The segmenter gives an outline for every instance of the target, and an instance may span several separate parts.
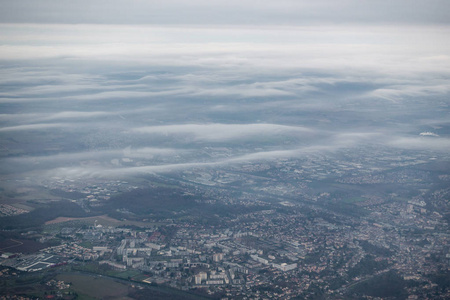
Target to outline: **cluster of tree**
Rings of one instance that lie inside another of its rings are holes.
[[[359,277],[366,275],[372,274],[377,271],[385,269],[388,265],[388,263],[386,260],[376,261],[373,256],[369,255],[367,255],[359,262],[352,268],[347,273],[350,278]]]
[[[430,279],[438,285],[438,290],[443,293],[448,292],[450,289],[450,271],[446,270],[430,276]]]
[[[364,250],[365,251],[376,256],[390,257],[393,253],[392,251],[386,248],[374,245],[367,241],[363,240],[358,240],[359,244]]]
[[[407,284],[405,280],[394,271],[390,271],[370,279],[362,282],[353,287],[350,291],[349,298],[361,299],[363,295],[374,297],[386,298],[390,297],[396,299],[405,299],[407,295],[405,288]]]
[[[361,207],[348,203],[340,202],[336,203],[330,202],[325,202],[327,203],[323,203],[323,206],[331,211],[338,213],[356,218],[361,218],[359,217],[365,216],[369,214],[369,211]]]

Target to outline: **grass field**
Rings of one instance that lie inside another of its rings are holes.
[[[79,299],[129,299],[131,299],[127,297],[129,291],[129,287],[125,284],[111,279],[99,276],[94,276],[78,274],[71,274],[69,273],[65,274],[60,274],[55,277],[59,280],[71,283],[71,290],[77,293],[80,297]]]
[[[92,226],[95,222],[100,225],[104,226],[108,226],[117,227],[131,225],[139,227],[151,227],[161,225],[161,223],[147,222],[143,222],[127,220],[122,221],[110,217],[106,215],[101,215],[97,216],[81,218],[71,218],[59,217],[55,219],[45,222],[46,227],[56,227],[60,228],[70,226],[70,224],[83,224]]]
[[[33,253],[48,246],[48,245],[37,242],[32,240],[20,239],[6,239],[2,237],[0,237],[0,251],[2,252],[21,253]]]

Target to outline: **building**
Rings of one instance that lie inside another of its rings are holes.
[[[288,265],[287,263],[284,263],[280,264],[272,264],[273,267],[285,272],[287,271],[294,270],[296,267],[297,269],[297,263],[290,264]]]
[[[223,260],[224,254],[222,253],[215,253],[213,256],[213,260],[214,262],[218,262]]]

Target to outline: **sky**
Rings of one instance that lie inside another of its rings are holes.
[[[357,23],[426,24],[449,24],[450,4],[445,0],[343,0],[339,1],[325,0],[308,1],[302,0],[281,0],[277,1],[267,0],[217,0],[213,1],[201,0],[168,0],[164,1],[146,0],[81,0],[77,1],[63,0],[2,0],[1,20],[6,23],[110,24],[147,24],[162,25],[185,24],[208,25],[215,24],[238,25],[302,25],[315,24]]]
[[[44,177],[114,176],[213,167],[286,158],[299,158],[316,153],[329,153],[369,145],[415,151],[433,151],[442,155],[449,155],[450,29],[450,2],[441,0],[320,1],[143,1],[99,0],[95,1],[1,0],[0,7],[0,160],[2,181],[38,174]]]

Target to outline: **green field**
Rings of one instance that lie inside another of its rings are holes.
[[[132,280],[136,281],[140,281],[138,282],[145,280],[149,278],[149,276],[144,274],[138,274],[134,276],[131,276]]]
[[[123,271],[114,269],[105,265],[100,265],[96,263],[86,263],[86,264],[79,266],[74,267],[74,270],[84,272],[112,277],[118,278],[119,279],[123,279],[127,280],[139,275],[142,273],[138,270],[129,269]]]
[[[125,279],[132,278],[136,276],[141,275],[141,272],[137,270],[134,270],[130,269],[130,270],[114,272],[112,275],[109,276],[112,276]]]

